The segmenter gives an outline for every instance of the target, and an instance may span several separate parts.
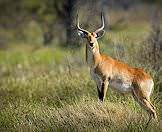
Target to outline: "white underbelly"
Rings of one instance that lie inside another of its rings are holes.
[[[128,81],[123,81],[119,79],[114,79],[116,80],[110,80],[109,85],[111,88],[119,91],[125,93],[126,92],[130,92],[132,89],[132,83]]]

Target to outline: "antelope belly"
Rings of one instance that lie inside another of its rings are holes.
[[[131,82],[129,82],[123,81],[119,79],[117,80],[111,80],[109,84],[111,88],[112,88],[121,92],[125,93],[126,92],[130,92],[132,88],[132,86]]]

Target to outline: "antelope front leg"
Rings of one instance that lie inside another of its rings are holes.
[[[108,79],[104,79],[101,86],[101,94],[99,98],[101,102],[103,102],[106,96],[106,94],[108,87],[108,83],[109,85]]]
[[[101,91],[102,87],[102,81],[98,79],[95,80],[97,85],[97,89],[99,100],[101,100],[102,96],[102,91],[101,93],[102,89]]]

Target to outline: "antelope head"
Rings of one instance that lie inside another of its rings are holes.
[[[99,49],[99,45],[98,44],[97,39],[103,36],[105,31],[104,30],[104,24],[105,26],[104,22],[104,18],[102,13],[101,15],[101,19],[102,23],[101,27],[96,30],[97,31],[91,32],[90,32],[84,29],[79,26],[79,19],[77,16],[77,23],[78,35],[82,37],[82,38],[86,38],[87,42],[88,41],[87,45],[88,49],[93,50],[91,51],[96,51],[96,49]]]

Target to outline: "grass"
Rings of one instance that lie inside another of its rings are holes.
[[[110,90],[108,93],[106,102],[102,104],[98,102],[96,86],[90,78],[87,68],[84,63],[78,67],[81,62],[76,63],[75,59],[79,57],[80,53],[73,53],[74,57],[62,57],[62,51],[53,52],[53,50],[46,48],[33,53],[23,52],[17,51],[8,53],[6,52],[1,52],[1,67],[0,96],[0,130],[3,131],[53,131],[121,131],[159,131],[160,128],[156,122],[152,121],[146,130],[145,128],[148,118],[146,113],[136,104],[131,96],[124,97]],[[159,101],[156,101],[156,105],[159,112]],[[53,59],[56,53],[57,59]],[[155,93],[154,97],[157,97]]]
[[[151,131],[149,132],[158,131],[162,131],[158,123],[152,120],[146,129],[146,124],[148,120],[148,115],[133,99],[131,95],[123,96],[118,93],[108,90],[107,97],[105,103],[99,103],[97,95],[97,91],[95,83],[91,80],[88,69],[84,61],[84,48],[75,51],[73,50],[63,49],[57,46],[53,47],[35,49],[22,44],[14,47],[12,44],[13,50],[0,51],[0,78],[1,76],[0,85],[0,131],[76,131],[102,131],[100,132],[109,131]],[[146,36],[148,31],[146,26],[142,32],[141,26],[138,31],[135,26],[127,28],[123,31],[116,34],[116,30],[109,33],[99,42],[102,50],[106,53],[114,57],[122,60],[134,66],[141,66],[136,59],[138,51],[138,43],[143,40],[136,39],[141,35]],[[161,98],[157,92],[160,85],[156,84],[152,100],[157,108],[158,117],[160,118],[160,102]],[[117,54],[122,52],[116,46],[121,44],[124,48],[124,55]],[[149,70],[152,75],[156,75],[157,73],[148,67],[147,71]]]

